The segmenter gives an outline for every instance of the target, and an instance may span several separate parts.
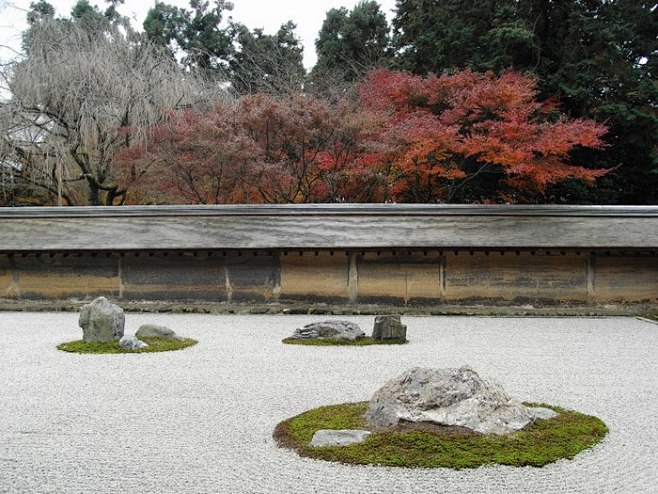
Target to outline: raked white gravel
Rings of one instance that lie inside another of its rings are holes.
[[[180,352],[133,355],[78,355],[57,351],[56,344],[82,337],[75,313],[0,313],[0,494],[99,494],[306,493],[595,494],[650,494],[658,492],[658,324],[631,318],[538,318],[404,317],[411,343],[403,346],[313,347],[283,345],[280,341],[298,327],[326,316],[234,316],[154,314],[126,314],[126,332],[132,334],[142,323],[164,324],[181,335],[198,339],[201,343]],[[509,393],[521,399],[558,405],[598,416],[611,428],[604,442],[569,461],[563,460],[542,468],[489,467],[463,471],[358,467],[300,458],[294,453],[276,446],[271,434],[277,422],[319,405],[367,400],[382,383],[413,366],[451,367],[469,364],[485,378],[498,379]],[[371,332],[374,317],[342,317]]]

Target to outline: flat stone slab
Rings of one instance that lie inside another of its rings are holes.
[[[558,416],[559,413],[551,409],[543,407],[528,407],[528,409],[532,414],[535,419],[541,419],[546,420],[551,419]]]
[[[343,430],[320,430],[316,431],[311,441],[311,446],[315,447],[336,446],[346,446],[359,443],[364,442],[371,433],[370,431],[360,430],[352,430],[347,429]]]

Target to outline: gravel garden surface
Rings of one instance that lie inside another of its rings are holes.
[[[182,336],[199,340],[198,345],[176,352],[125,355],[79,355],[56,350],[58,343],[82,338],[75,313],[4,313],[0,314],[0,493],[22,494],[125,493],[183,494],[224,493],[407,493],[496,494],[655,493],[658,480],[658,324],[633,318],[550,318],[404,317],[409,344],[356,347],[307,347],[280,343],[297,328],[327,316],[126,314],[126,334],[132,334],[143,323],[163,324]],[[294,452],[276,446],[271,432],[279,421],[320,405],[368,400],[379,386],[413,366],[454,367],[471,365],[482,377],[499,380],[509,394],[523,400],[561,406],[601,418],[611,430],[602,443],[570,460],[562,460],[541,468],[492,466],[469,470],[385,468],[343,465],[298,457]],[[369,335],[375,318],[371,316],[339,316],[356,323]]]

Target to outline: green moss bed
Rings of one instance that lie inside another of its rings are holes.
[[[144,349],[129,350],[121,348],[118,341],[108,342],[86,342],[82,340],[78,340],[64,343],[58,345],[57,349],[67,352],[89,354],[111,354],[134,353],[141,353],[162,352],[180,350],[195,345],[199,341],[192,339],[187,339],[177,340],[164,338],[150,337],[143,337],[139,339],[150,345]]]
[[[302,339],[289,337],[282,340],[282,343],[294,345],[317,346],[358,346],[381,345],[397,345],[409,343],[407,339],[374,339],[371,337],[365,337],[354,340],[319,339]]]
[[[542,404],[525,404],[529,406],[541,406],[552,409],[559,413],[557,417],[546,420],[538,420],[521,431],[502,436],[480,434],[461,427],[444,427],[426,423],[417,424],[407,423],[391,428],[374,432],[362,443],[343,447],[331,446],[315,448],[309,445],[314,433],[321,429],[368,429],[363,422],[368,403],[362,402],[328,406],[312,409],[278,424],[273,435],[279,446],[295,450],[301,456],[349,464],[407,467],[464,469],[496,464],[514,466],[529,466],[540,467],[561,459],[571,459],[582,451],[600,442],[608,432],[606,425],[598,418],[573,411]]]

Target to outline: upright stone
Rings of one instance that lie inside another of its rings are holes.
[[[407,327],[401,323],[401,317],[398,315],[383,315],[381,316],[376,316],[372,334],[372,338],[380,340],[389,339],[397,339],[406,340],[406,335]]]
[[[124,333],[125,318],[123,309],[117,305],[111,303],[104,297],[99,297],[91,303],[82,307],[79,319],[79,325],[83,331],[83,340],[87,342],[108,342],[120,340]]]

